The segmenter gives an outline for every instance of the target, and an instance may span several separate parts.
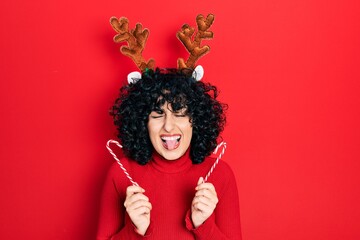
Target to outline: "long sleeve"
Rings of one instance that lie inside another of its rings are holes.
[[[239,205],[238,192],[235,178],[232,171],[227,164],[222,164],[223,169],[217,169],[217,174],[213,176],[209,180],[209,182],[216,181],[218,177],[222,177],[226,176],[227,180],[222,191],[218,192],[219,200],[214,212],[202,225],[195,229],[193,227],[191,220],[191,210],[188,211],[186,218],[186,223],[187,229],[194,233],[195,239],[200,240],[242,240],[241,234],[240,217]]]
[[[214,212],[209,219],[196,229],[193,228],[188,209],[194,196],[194,189],[200,176],[204,176],[208,171],[215,160],[210,158],[202,164],[193,164],[187,155],[176,161],[166,161],[155,155],[151,162],[146,165],[141,165],[129,159],[121,159],[122,163],[136,182],[146,190],[146,194],[152,205],[150,225],[144,237],[138,234],[123,204],[126,196],[126,189],[131,183],[116,163],[110,168],[104,186],[100,210],[97,240],[138,240],[142,239],[171,240],[241,240],[238,194],[234,175],[228,165],[224,162],[220,161],[213,174],[209,177],[208,181],[214,184],[219,200]]]
[[[115,180],[119,181],[119,176],[121,176],[118,170],[118,166],[113,165],[109,171],[104,185],[101,202],[100,211],[98,231],[97,236],[97,240],[129,240],[146,239],[149,234],[147,233],[151,232],[151,227],[150,225],[146,235],[144,236],[139,235],[135,230],[135,228],[127,214],[123,204],[125,198],[124,193],[120,193],[117,189],[116,185]],[[120,181],[126,183],[125,179],[120,179]]]

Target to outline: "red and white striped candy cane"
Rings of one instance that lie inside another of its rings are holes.
[[[205,177],[204,180],[204,182],[207,182],[208,179],[212,173],[219,162],[220,158],[221,159],[225,152],[226,148],[226,142],[220,142],[222,143],[218,144],[216,148],[213,152],[213,154],[216,154],[218,150],[222,145],[223,147],[221,153],[219,154],[216,160]]]
[[[123,165],[117,157],[110,147],[110,144],[113,143],[117,145],[118,147],[122,148],[122,145],[118,142],[114,140],[108,140],[106,147],[110,153],[119,165],[121,169],[122,169],[126,176],[134,186],[139,186],[132,178]],[[215,168],[224,154],[226,149],[226,144],[225,142],[221,142],[216,148],[213,152],[213,154],[216,154],[218,150],[222,145],[223,147],[221,152],[218,156],[216,160],[205,177],[203,182],[207,182],[208,179],[213,172]]]
[[[113,156],[116,161],[119,165],[121,169],[122,169],[126,176],[134,186],[139,186],[132,178],[127,171],[120,161],[117,157],[115,153],[112,150],[109,145],[111,144],[109,143],[113,143],[115,144],[119,147],[122,148],[122,145],[118,142],[114,140],[108,140],[107,144],[106,146],[111,155]]]

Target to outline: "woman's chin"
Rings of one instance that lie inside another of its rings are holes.
[[[165,148],[163,148],[163,150],[160,154],[161,156],[167,160],[176,160],[180,158],[185,152],[186,151],[183,151],[179,148],[174,149],[170,150]]]

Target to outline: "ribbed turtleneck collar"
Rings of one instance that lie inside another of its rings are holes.
[[[190,158],[190,150],[188,149],[183,156],[182,155],[179,159],[173,160],[168,160],[163,157],[160,155],[154,150],[153,156],[151,161],[151,165],[156,169],[162,172],[167,173],[177,173],[182,172],[188,169],[192,166],[192,162]]]

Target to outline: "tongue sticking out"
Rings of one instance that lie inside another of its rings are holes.
[[[172,150],[176,148],[178,145],[178,141],[176,140],[166,140],[165,142],[165,146],[168,150]]]

